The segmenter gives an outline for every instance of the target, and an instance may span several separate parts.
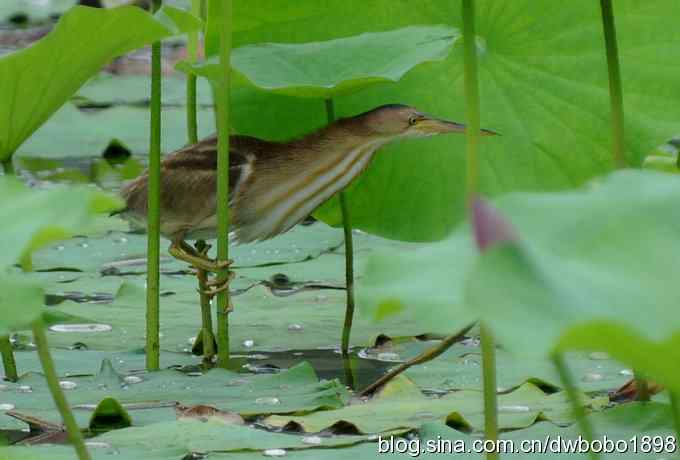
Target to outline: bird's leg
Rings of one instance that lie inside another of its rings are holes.
[[[196,276],[198,280],[198,286],[202,316],[201,342],[203,358],[203,363],[206,368],[211,368],[213,364],[213,360],[215,355],[216,343],[213,330],[211,307],[211,297],[204,292],[208,289],[207,283],[208,281],[208,272],[202,268],[197,267]],[[195,244],[195,248],[199,257],[206,258],[210,247],[204,240],[198,240]]]
[[[218,272],[230,266],[233,261],[219,261],[209,258],[206,253],[202,254],[198,252],[183,240],[177,240],[172,242],[168,250],[171,255],[179,260],[186,262],[198,269],[202,269],[208,272]]]

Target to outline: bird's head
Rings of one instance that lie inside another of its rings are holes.
[[[399,104],[390,104],[381,106],[357,116],[356,119],[364,125],[372,134],[390,137],[422,137],[450,133],[464,133],[467,127],[463,124],[434,117],[424,113],[412,107]],[[484,136],[493,135],[498,133],[481,128],[480,134]]]

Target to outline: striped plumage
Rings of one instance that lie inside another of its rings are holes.
[[[376,151],[394,138],[424,136],[447,132],[459,132],[464,130],[463,125],[429,117],[410,107],[399,105],[389,105],[380,107],[355,117],[343,119],[302,138],[286,142],[271,142],[247,136],[234,135],[230,136],[230,207],[233,238],[241,243],[267,239],[291,229],[324,202],[346,187],[368,167]],[[214,135],[194,145],[186,147],[167,156],[161,163],[161,234],[175,242],[191,239],[210,239],[216,237],[216,215],[217,141]],[[121,189],[128,204],[123,215],[141,226],[145,226],[147,199],[147,174],[145,173]]]

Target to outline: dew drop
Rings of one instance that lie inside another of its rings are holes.
[[[0,411],[9,411],[14,409],[15,407],[13,404],[9,403],[0,403]]]
[[[190,337],[187,341],[188,344],[192,346],[193,346],[197,339],[197,337]]]
[[[260,397],[255,400],[256,405],[257,404],[268,405],[277,405],[281,403],[281,401],[276,397]]]
[[[313,445],[320,445],[322,442],[322,438],[318,436],[306,436],[301,439],[302,443]]]
[[[392,352],[381,352],[383,353],[378,353],[377,358],[378,360],[382,361],[393,362],[397,362],[401,361],[401,360],[400,356],[396,353]]]
[[[286,451],[283,449],[267,449],[262,452],[262,455],[270,457],[282,457],[286,455]]]
[[[109,448],[112,446],[111,445],[105,442],[97,441],[86,441],[85,444],[87,447],[94,448]]]
[[[504,406],[499,406],[498,409],[499,412],[514,413],[519,413],[530,412],[530,408],[528,406],[520,405],[508,405]]]
[[[123,381],[127,384],[137,384],[142,382],[144,380],[140,377],[135,375],[132,375],[124,377]]]
[[[619,374],[623,376],[633,376],[634,374],[633,370],[629,369],[623,369],[619,371]]]
[[[59,245],[54,248],[54,249],[58,251],[62,251],[66,248],[62,245]]]
[[[255,344],[254,340],[250,339],[249,339],[242,341],[242,345],[247,348],[252,348]]]
[[[288,326],[288,330],[292,332],[300,332],[304,330],[304,328],[301,324],[297,324],[293,323],[295,324],[289,324]]]
[[[20,393],[32,393],[33,391],[32,387],[28,385],[22,385],[18,387],[17,390]]]
[[[59,386],[64,390],[72,390],[76,388],[77,387],[77,383],[72,381],[68,381],[64,380],[66,381],[61,381],[59,382]]]
[[[51,326],[50,325],[49,330],[53,332],[75,332],[79,333],[86,332],[109,332],[112,330],[112,326],[105,324],[55,324]]]

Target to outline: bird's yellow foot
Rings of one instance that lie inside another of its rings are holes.
[[[199,269],[211,272],[218,272],[229,267],[233,262],[232,260],[220,261],[209,258],[204,252],[200,253],[186,243],[182,242],[177,243],[173,241],[167,251],[174,257],[190,264],[196,268]]]
[[[206,285],[209,289],[202,292],[212,298],[220,292],[225,291],[229,289],[230,282],[235,278],[235,272],[229,271],[226,277],[222,276],[218,276],[206,282]]]

